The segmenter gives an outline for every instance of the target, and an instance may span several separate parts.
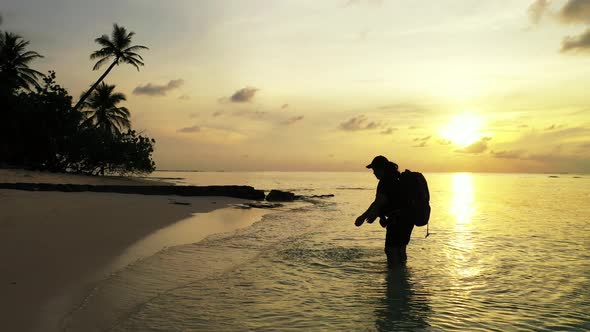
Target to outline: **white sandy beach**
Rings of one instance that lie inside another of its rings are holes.
[[[166,246],[196,242],[211,234],[230,231],[247,226],[261,218],[263,211],[228,208],[230,204],[241,203],[245,200],[222,197],[176,197],[99,193],[34,192],[13,190],[0,190],[0,295],[0,329],[4,331],[51,331],[55,329],[60,318],[78,302],[86,291],[93,283],[132,261],[152,254]],[[85,184],[136,184],[135,179],[89,177],[10,170],[0,170],[0,182],[68,183]],[[191,205],[169,204],[172,198]],[[138,184],[154,182],[140,180]]]

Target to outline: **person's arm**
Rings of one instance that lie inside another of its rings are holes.
[[[367,210],[356,219],[355,224],[357,227],[362,225],[366,221],[372,222],[378,217],[380,209],[386,204],[387,200],[386,196],[382,194],[377,194],[375,201],[371,204]]]

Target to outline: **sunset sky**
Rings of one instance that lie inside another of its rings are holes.
[[[30,65],[39,71],[56,70],[58,81],[76,97],[102,74],[103,68],[95,72],[89,54],[99,48],[93,39],[111,32],[114,22],[135,32],[134,43],[150,47],[143,53],[146,65],[139,72],[127,64],[115,68],[105,81],[126,94],[134,128],[157,140],[155,158],[158,169],[235,170],[317,170],[360,171],[375,155],[382,154],[406,168],[424,171],[547,172],[590,172],[590,0],[549,1],[517,0],[474,1],[470,0],[305,0],[291,1],[269,0],[198,1],[192,0],[113,0],[91,1],[69,0],[0,0],[3,30],[15,32],[31,41],[30,48],[46,57]]]

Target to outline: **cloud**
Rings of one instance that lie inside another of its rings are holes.
[[[244,117],[257,120],[262,118],[266,116],[268,112],[262,111],[257,111],[243,110],[233,111],[232,115],[238,117]]]
[[[220,110],[215,111],[212,115],[213,117],[217,117],[223,115],[224,113],[224,111]]]
[[[234,93],[229,99],[231,102],[236,103],[240,103],[249,102],[255,97],[256,93],[259,89],[248,87],[239,90]]]
[[[178,88],[184,84],[184,80],[180,79],[175,80],[170,80],[167,84],[163,85],[159,85],[148,83],[143,86],[138,86],[133,90],[133,94],[140,95],[159,96],[163,96],[171,90]]]
[[[359,115],[352,118],[340,124],[339,128],[346,131],[351,131],[370,130],[378,128],[381,124],[373,121],[369,122],[367,117],[363,115]]]
[[[535,0],[529,7],[528,11],[530,20],[537,25],[540,22],[543,16],[550,14],[560,22],[566,24],[590,24],[590,1],[586,0],[568,0],[558,12],[549,12],[550,8],[551,2],[547,0]],[[580,35],[565,37],[562,41],[560,52],[564,53],[568,52],[572,52],[590,51],[590,29],[588,29]]]
[[[564,38],[562,42],[561,49],[560,51],[563,53],[570,52],[590,52],[590,28],[580,35],[576,36],[569,36]]]
[[[365,128],[365,129],[369,130],[371,129],[375,129],[379,127],[381,125],[378,123],[373,121],[373,122],[368,123]]]
[[[548,0],[535,0],[528,8],[528,14],[531,21],[535,24],[540,23],[544,16],[550,15],[559,22],[567,24],[585,24],[590,23],[590,1],[586,0],[567,0],[561,9],[557,11],[551,9],[552,2]]]
[[[491,151],[492,156],[496,158],[509,159],[519,159],[523,158],[525,154],[523,150],[503,150],[505,151],[501,151],[495,152],[496,151]]]
[[[451,140],[443,139],[438,139],[437,142],[442,145],[448,145],[452,144],[452,141]]]
[[[517,148],[522,149],[529,149],[534,146],[536,150],[544,150],[551,146],[562,144],[566,147],[571,147],[580,142],[590,142],[590,128],[582,126],[574,127],[565,127],[563,124],[552,129],[549,127],[541,129],[531,129],[517,139],[509,143],[510,147],[509,150],[513,150]]]
[[[194,125],[194,126],[182,128],[177,130],[177,132],[184,133],[193,133],[198,132],[202,129],[197,125]]]
[[[289,104],[286,103],[282,105],[281,108],[281,109],[285,109],[289,107]]]
[[[427,141],[422,141],[422,142],[418,144],[413,146],[414,147],[420,148],[428,146],[427,145]]]
[[[455,150],[455,152],[466,153],[476,154],[484,152],[488,149],[488,143],[491,139],[491,137],[483,137],[483,138],[476,142],[466,147],[461,149]]]
[[[304,119],[304,116],[302,115],[298,116],[295,116],[290,118],[283,122],[283,124],[288,125],[290,125],[295,123]]]
[[[566,4],[562,8],[559,13],[559,17],[562,22],[567,23],[590,23],[590,1],[586,0],[568,0]]]
[[[393,133],[395,131],[399,129],[395,128],[390,128],[392,127],[388,128],[380,132],[380,134],[384,135],[388,135]]]
[[[396,103],[380,106],[376,109],[391,111],[395,112],[399,114],[416,115],[423,115],[432,111],[432,109],[426,107],[421,105],[410,103]]]
[[[545,128],[544,129],[545,131],[549,131],[562,128],[565,126],[561,125],[558,125],[552,124],[552,125]]]
[[[533,140],[537,140],[541,139],[555,142],[561,140],[571,140],[575,138],[585,138],[590,137],[590,128],[582,127],[576,127],[564,128],[564,126],[559,126],[555,128],[560,130],[553,130],[539,135],[534,133],[532,133],[531,137]]]
[[[541,20],[548,10],[549,5],[549,1],[545,0],[537,0],[529,6],[528,11],[529,17],[532,22],[536,24],[538,24]]]
[[[432,136],[425,136],[427,137],[417,138],[413,139],[414,142],[418,142],[417,145],[412,146],[415,147],[426,147],[428,142]]]
[[[186,95],[182,95],[177,98],[180,100],[189,100],[190,98],[190,96]]]
[[[412,141],[427,141],[433,136],[425,136],[427,137],[420,138],[416,138]]]

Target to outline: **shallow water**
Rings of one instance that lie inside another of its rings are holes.
[[[261,189],[286,189],[301,194],[335,194],[335,197],[291,205],[292,209],[277,211],[251,226],[234,233],[213,236],[201,242],[173,247],[129,266],[99,284],[84,304],[63,321],[66,330],[161,331],[324,330],[344,331],[439,330],[499,331],[512,330],[590,330],[590,208],[590,176],[550,178],[546,175],[514,174],[427,174],[432,198],[431,235],[425,239],[425,228],[415,228],[409,248],[407,268],[387,271],[383,249],[384,231],[377,223],[356,228],[353,221],[372,201],[377,180],[369,173],[166,173],[155,176],[182,177],[182,182],[199,185],[216,184],[249,184]]]

